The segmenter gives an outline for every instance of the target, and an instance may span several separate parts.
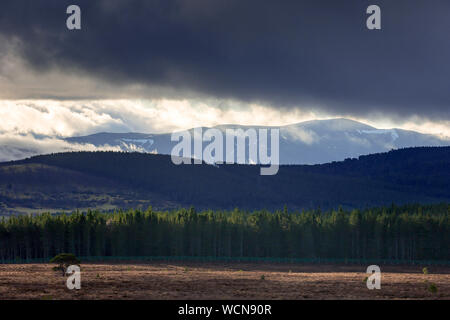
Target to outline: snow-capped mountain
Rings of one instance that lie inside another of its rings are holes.
[[[417,132],[398,129],[379,129],[356,121],[345,119],[333,119],[329,120],[315,120],[280,127],[280,164],[316,164],[342,160],[368,154],[388,151],[392,149],[421,146],[439,146],[450,145],[450,140],[445,140],[433,135],[422,134]],[[80,144],[89,144],[102,148],[113,147],[125,151],[134,151],[164,154],[170,154],[177,142],[171,142],[171,134],[118,133],[99,133],[87,136],[67,138],[66,142]],[[228,129],[241,129],[245,131],[250,128],[270,128],[266,127],[231,125],[221,125],[214,127],[224,133]],[[252,159],[249,159],[247,150],[246,163],[253,163]],[[209,128],[202,128],[203,132]],[[189,130],[193,136],[193,129]],[[204,142],[203,147],[208,144]]]

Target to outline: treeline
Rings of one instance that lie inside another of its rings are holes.
[[[62,252],[69,252],[81,256],[151,256],[242,257],[311,258],[421,260],[450,260],[450,204],[427,205],[415,205],[347,211],[341,209],[324,212],[318,210],[292,213],[285,210],[273,212],[263,211],[247,212],[236,209],[232,211],[206,211],[198,213],[193,209],[168,212],[156,212],[151,209],[145,211],[135,210],[108,213],[94,212],[54,215],[46,214],[5,218],[0,222],[0,260],[48,258]]]

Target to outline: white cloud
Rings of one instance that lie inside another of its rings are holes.
[[[375,127],[379,129],[390,129],[395,128],[407,130],[415,131],[426,134],[430,134],[438,136],[443,139],[450,139],[450,121],[444,119],[440,121],[432,121],[428,119],[421,117],[416,116],[412,116],[405,118],[389,118],[382,114],[377,113],[375,114],[371,114],[366,118],[353,118],[354,120],[363,122]]]
[[[22,134],[31,133],[43,135],[64,137],[89,134],[102,131],[119,132],[130,132],[165,133],[200,126],[213,126],[221,124],[260,125],[283,125],[301,121],[314,119],[317,115],[296,110],[288,112],[254,104],[243,105],[237,102],[229,101],[214,101],[202,102],[186,100],[174,100],[163,99],[159,100],[102,100],[86,101],[28,100],[0,100],[0,133],[4,132]]]
[[[118,151],[119,149],[106,146],[98,148],[92,145],[79,145],[69,143],[62,138],[102,132],[129,132],[164,133],[188,129],[199,126],[213,126],[225,123],[235,123],[251,125],[281,125],[289,123],[294,119],[303,120],[312,118],[312,114],[303,114],[298,111],[289,114],[266,107],[257,105],[243,105],[229,101],[210,101],[210,103],[185,100],[96,100],[90,101],[84,100],[76,101],[40,100],[0,100],[0,161],[20,159],[33,155],[76,150],[92,151],[97,150],[111,150]]]
[[[58,152],[79,151],[120,151],[119,147],[104,146],[98,147],[88,144],[82,144],[84,145],[69,143],[59,138],[49,137],[39,139],[30,134],[21,135],[8,133],[8,134],[0,134],[0,161],[5,161],[21,159],[39,154],[46,154]]]
[[[314,143],[318,143],[320,141],[320,137],[314,132],[309,130],[304,130],[301,128],[295,126],[291,126],[286,128],[283,132],[287,133],[290,137],[294,139],[302,142],[308,145],[310,145]]]
[[[166,99],[128,100],[121,100],[76,100],[72,101],[46,100],[0,100],[0,161],[18,159],[35,154],[75,150],[99,150],[91,145],[76,145],[70,144],[61,138],[66,137],[84,135],[100,132],[126,132],[165,133],[202,126],[210,127],[222,124],[280,126],[319,118],[323,120],[332,116],[310,112],[304,112],[299,109],[291,110],[279,109],[262,105],[220,100],[184,100]],[[400,123],[394,123],[382,118],[374,117],[370,119],[352,118],[380,128],[399,128],[450,137],[450,123],[446,121],[438,123],[427,121],[417,118],[410,118]],[[307,144],[318,143],[318,137],[311,132],[303,131],[294,131],[288,133]]]

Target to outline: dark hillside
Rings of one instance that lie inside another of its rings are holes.
[[[44,190],[56,184],[61,192],[61,200],[65,199],[64,192],[77,192],[67,187],[76,181],[94,193],[104,194],[106,189],[112,189],[120,200],[115,205],[126,206],[127,201],[144,201],[146,205],[155,202],[159,206],[169,205],[180,206],[195,206],[201,208],[231,208],[238,207],[251,209],[264,208],[279,208],[286,204],[292,208],[327,208],[341,206],[351,208],[396,203],[429,202],[445,202],[450,200],[450,147],[425,147],[404,149],[321,165],[307,166],[308,165],[281,166],[276,176],[259,176],[259,166],[229,165],[214,166],[208,165],[174,165],[169,156],[136,153],[92,152],[65,153],[39,156],[16,162],[4,163],[0,165],[0,185],[4,188],[19,186]],[[2,202],[8,202],[7,196],[2,191]],[[18,165],[28,170],[17,171]],[[46,207],[44,198],[40,206]]]

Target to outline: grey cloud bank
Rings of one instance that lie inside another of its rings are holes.
[[[314,1],[214,1],[200,0],[122,1],[110,0],[92,1],[80,0],[75,2],[82,8],[82,30],[68,31],[65,23],[67,6],[73,1],[19,1],[3,0],[0,4],[0,33],[3,40],[0,45],[0,58],[5,59],[6,53],[21,57],[27,67],[21,72],[28,72],[27,68],[43,75],[56,72],[67,77],[92,79],[101,90],[92,89],[90,98],[100,93],[102,97],[115,96],[120,89],[136,97],[151,94],[172,97],[176,95],[204,96],[267,104],[277,108],[293,108],[309,106],[328,113],[363,117],[375,113],[401,119],[417,115],[427,119],[445,121],[450,119],[450,91],[448,87],[450,68],[447,59],[450,54],[450,2],[438,0],[432,1],[376,1],[382,10],[383,30],[368,31],[366,27],[366,9],[372,2],[362,0],[334,1],[330,0]],[[39,92],[32,92],[33,85],[15,90],[14,84],[9,87],[12,96],[50,96],[69,99],[89,92],[78,88],[83,81],[69,81],[68,87],[61,85],[53,92],[48,88]],[[14,64],[8,71],[14,75]]]

